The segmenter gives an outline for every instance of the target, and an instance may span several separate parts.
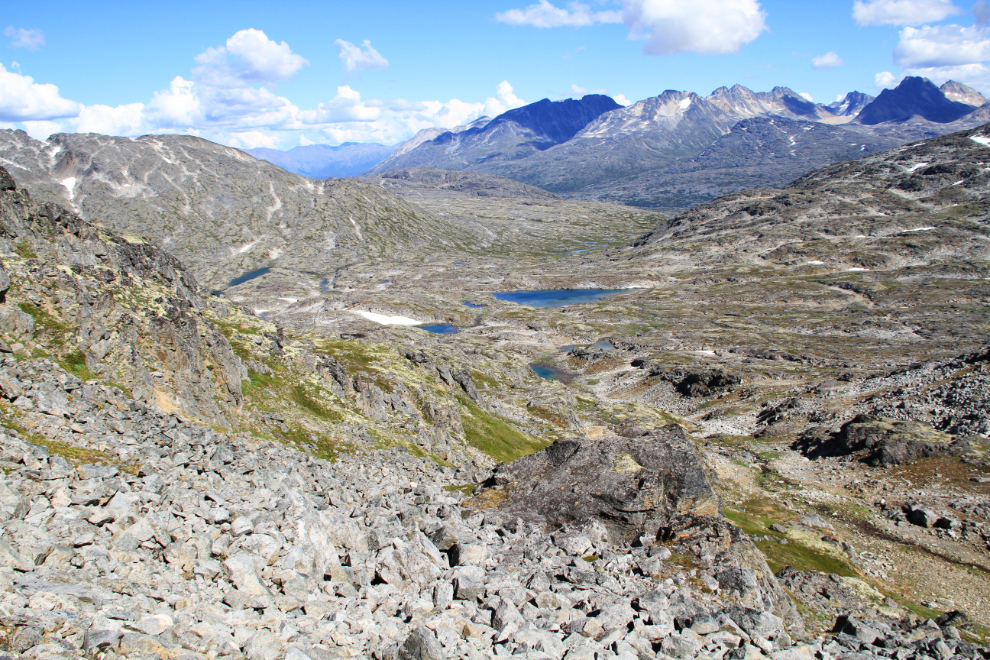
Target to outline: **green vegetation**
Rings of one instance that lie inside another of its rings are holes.
[[[18,307],[34,319],[36,334],[45,334],[46,343],[57,352],[63,349],[74,330],[72,326],[61,322],[42,308],[27,302],[21,302]]]
[[[501,418],[485,411],[465,397],[458,396],[462,409],[462,420],[467,442],[472,446],[502,462],[508,462],[543,449],[551,443],[523,433]]]
[[[27,241],[22,241],[15,244],[14,248],[17,255],[26,260],[37,258],[37,254],[33,251]]]
[[[88,381],[97,377],[87,368],[85,356],[79,349],[68,353],[58,361],[67,372],[71,373],[83,381]]]

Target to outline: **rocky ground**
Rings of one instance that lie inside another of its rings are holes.
[[[329,273],[324,286],[267,312],[255,311],[280,294],[273,279],[250,280],[223,297],[210,294],[174,257],[133,235],[125,238],[53,205],[37,203],[8,177],[0,177],[0,411],[4,426],[0,614],[9,652],[32,657],[456,657],[512,655],[531,657],[977,657],[990,629],[990,482],[987,393],[986,174],[971,168],[986,148],[975,131],[830,168],[785,190],[739,193],[672,220],[656,218],[655,231],[616,249],[595,218],[612,219],[627,240],[647,216],[499,188],[491,179],[410,177],[382,183],[427,215],[448,212],[458,226],[490,229],[496,250],[475,246],[456,257],[439,249],[427,260],[361,261]],[[490,293],[521,288],[629,289],[592,304],[538,309],[497,300]],[[455,324],[454,336],[378,323],[356,312]],[[570,227],[590,231],[588,252],[558,255],[554,235]],[[516,236],[532,249],[516,256],[506,249]],[[493,184],[506,198],[484,212]],[[533,364],[552,367],[550,380],[535,375]]]

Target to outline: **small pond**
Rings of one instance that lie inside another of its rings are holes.
[[[464,301],[464,305],[470,308],[475,309],[479,309],[485,307],[484,305],[480,305],[472,303],[468,301]]]
[[[553,380],[565,383],[572,381],[579,374],[567,371],[551,365],[536,363],[530,363],[530,367],[537,376],[547,380]]]
[[[503,292],[492,293],[496,299],[535,307],[554,307],[584,303],[595,302],[606,296],[627,292],[631,289],[610,290],[606,289],[563,289],[559,290],[546,290]]]
[[[446,323],[442,324],[435,324],[416,326],[421,329],[433,333],[447,335],[456,334],[460,331],[456,326]]]
[[[262,276],[270,271],[272,267],[263,267],[252,271],[247,272],[233,279],[228,283],[228,287],[233,287]]]
[[[602,339],[592,344],[590,348],[602,350],[607,351],[613,351],[617,350],[615,346],[609,341],[605,339]]]

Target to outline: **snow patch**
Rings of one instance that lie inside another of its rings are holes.
[[[960,180],[952,184],[953,186],[957,186],[964,183],[964,180]]]
[[[361,310],[348,310],[353,313],[376,323],[384,325],[390,325],[413,326],[421,325],[424,323],[407,317],[401,316],[389,316]]]
[[[868,271],[871,269],[859,267],[853,267],[846,270],[849,272],[861,272]]]
[[[681,111],[686,110],[690,107],[692,102],[691,98],[686,98],[679,102],[678,106]]]
[[[74,200],[74,187],[76,183],[77,179],[74,177],[69,177],[64,179],[59,183],[66,188],[68,192],[70,197],[70,201]]]
[[[807,265],[824,265],[825,262],[818,260],[814,260],[807,262]]]
[[[904,232],[932,231],[936,229],[936,227],[928,226],[924,227],[920,227],[911,229],[904,230]]]
[[[357,224],[353,219],[354,218],[349,218],[350,221],[357,235],[358,239],[363,241],[363,237],[361,233],[360,229]]]
[[[982,135],[974,135],[969,137],[970,139],[984,146],[990,147],[990,137]]]
[[[907,172],[913,172],[919,169],[928,165],[930,163],[926,162],[922,162],[917,164],[916,164],[907,169]]]
[[[259,240],[257,240],[250,243],[246,244],[237,250],[237,254],[242,254],[247,252],[251,250],[254,246],[258,244]]]
[[[283,297],[279,297],[278,300],[285,301],[290,303],[294,303],[298,302],[298,298]]]

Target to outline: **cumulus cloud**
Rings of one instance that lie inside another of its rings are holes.
[[[135,103],[113,107],[104,105],[84,106],[78,116],[67,121],[73,132],[86,133],[98,133],[108,135],[132,135],[142,131],[144,103]]]
[[[389,63],[377,50],[372,47],[369,40],[365,40],[360,47],[342,39],[336,39],[335,44],[339,50],[339,57],[344,66],[347,74],[369,69],[386,69]]]
[[[853,17],[857,24],[862,26],[889,25],[910,25],[940,21],[951,15],[959,13],[961,10],[953,4],[951,0],[869,0],[865,1],[855,0],[853,8]]]
[[[942,25],[940,26],[925,26],[919,29],[910,27],[903,28],[893,54],[895,63],[903,67],[938,67],[970,64],[990,60],[990,33],[985,27],[965,27],[957,25]]]
[[[941,84],[949,80],[961,82],[975,89],[985,95],[990,95],[990,69],[981,63],[974,63],[957,66],[909,68],[902,70],[902,74],[908,76],[917,76],[926,77],[936,84]]]
[[[812,68],[817,69],[829,69],[843,66],[845,63],[843,59],[835,52],[830,52],[823,55],[812,58]]]
[[[344,122],[368,122],[377,120],[381,113],[381,109],[361,102],[360,93],[345,85],[337,88],[337,94],[335,98],[325,103],[320,103],[316,110],[302,111],[298,114],[298,119],[307,124],[314,124]]]
[[[624,7],[623,18],[631,30],[630,38],[648,40],[643,52],[649,55],[671,55],[681,52],[694,52],[702,54],[728,54],[737,52],[741,47],[753,41],[766,29],[765,14],[756,0],[623,0]]]
[[[633,102],[626,98],[624,94],[618,94],[612,98],[620,105],[625,106],[630,106]]]
[[[591,11],[588,6],[579,2],[573,2],[569,4],[570,9],[561,8],[554,5],[547,0],[539,0],[539,2],[521,9],[512,9],[495,14],[496,20],[511,25],[526,25],[540,28],[563,27],[581,27],[588,26],[598,23],[622,23],[622,14],[618,11]]]
[[[810,93],[804,92],[800,92],[799,96],[812,103],[814,102],[814,99]]]
[[[32,29],[16,28],[13,26],[8,26],[4,31],[4,35],[11,40],[9,47],[14,48],[25,48],[31,50],[37,50],[45,45],[45,37],[43,32],[39,29]]]
[[[65,129],[61,122],[43,120],[41,121],[26,121],[22,122],[23,129],[33,138],[39,140],[45,140],[50,136],[57,133],[64,132]],[[13,124],[3,127],[15,128]]]
[[[602,23],[625,23],[630,30],[629,38],[646,40],[645,53],[649,55],[670,55],[681,52],[694,52],[702,54],[727,54],[736,52],[744,45],[754,40],[766,29],[765,14],[761,9],[758,0],[621,0],[623,11],[593,11],[585,4],[573,2],[565,9],[545,0],[539,2],[521,9],[512,9],[495,14],[496,20],[512,25],[526,25],[542,28],[563,27],[582,27]]]
[[[77,116],[82,106],[75,102],[61,97],[57,85],[35,83],[32,77],[9,71],[0,63],[0,121],[50,120]]]
[[[193,78],[204,83],[221,86],[232,86],[245,83],[272,83],[291,79],[300,69],[310,64],[305,58],[293,52],[286,42],[278,43],[268,38],[262,30],[246,29],[237,32],[222,46],[208,49],[196,57],[197,66],[193,71]]]
[[[894,86],[898,79],[893,73],[885,71],[884,72],[880,72],[875,75],[874,82],[875,86],[879,89],[889,88]]]

